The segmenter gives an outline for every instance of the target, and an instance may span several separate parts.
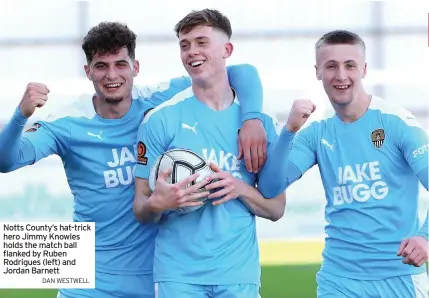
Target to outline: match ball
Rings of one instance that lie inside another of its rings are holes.
[[[159,156],[155,161],[150,171],[149,180],[149,186],[152,191],[154,191],[156,182],[160,173],[171,169],[171,173],[167,178],[167,183],[174,184],[180,182],[186,178],[198,172],[200,175],[196,180],[184,187],[187,188],[201,181],[206,177],[214,173],[207,162],[200,156],[194,152],[184,149],[172,149]],[[203,205],[198,206],[186,207],[176,209],[177,212],[184,214],[195,211],[202,207]],[[199,199],[204,203],[209,199],[206,197]],[[200,191],[206,191],[203,187]]]

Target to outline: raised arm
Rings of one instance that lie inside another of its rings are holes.
[[[9,123],[3,129],[0,133],[0,172],[10,172],[25,166],[30,165],[46,156],[60,152],[60,145],[56,134],[49,126],[55,126],[42,122],[35,123],[32,128],[23,133],[24,127],[28,121],[29,117],[33,114],[36,108],[41,107],[45,104],[49,90],[45,85],[37,83],[30,83],[27,87],[23,97],[19,105],[15,111]]]
[[[315,106],[310,100],[296,100],[292,106],[286,126],[282,130],[280,134],[269,147],[268,157],[264,166],[259,175],[258,188],[263,195],[270,198],[275,197],[284,192],[287,187],[302,176],[304,172],[310,168],[316,163],[315,144],[314,140],[316,135],[315,128],[311,125],[303,129],[295,136],[295,135],[305,123],[309,117],[315,110]]]
[[[5,173],[9,172],[30,164],[34,163],[35,159],[35,152],[33,147],[27,139],[21,137],[24,127],[29,119],[23,116],[19,108],[17,108],[8,124],[4,127],[0,133],[0,172]]]

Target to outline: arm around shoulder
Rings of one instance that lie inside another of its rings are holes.
[[[156,107],[165,102],[169,100],[179,93],[185,90],[191,86],[191,79],[188,77],[181,76],[183,77],[178,77],[168,80],[159,83],[155,85],[148,85],[144,86],[134,85],[133,88],[133,99],[141,98],[152,106],[152,108]]]
[[[257,119],[262,120],[263,94],[263,89],[261,80],[258,71],[253,65],[247,64],[239,64],[237,65],[232,65],[227,67],[228,78],[231,86],[236,92],[241,108],[242,123],[251,119]]]

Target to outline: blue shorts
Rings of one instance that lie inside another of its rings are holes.
[[[153,274],[137,275],[122,275],[102,273],[97,272],[96,274],[95,289],[61,289],[56,298],[154,298],[155,296],[153,277]]]
[[[424,273],[416,275],[408,275],[389,278],[381,280],[357,280],[343,277],[320,271],[317,274],[316,280],[318,285],[317,290],[317,298],[357,298],[366,297],[389,298],[393,297],[410,298],[428,298],[428,275]]]
[[[220,286],[188,284],[173,282],[160,282],[155,284],[155,288],[157,288],[157,298],[190,298],[188,297],[197,298],[260,298],[259,293],[259,285],[253,284],[248,284],[226,285]]]

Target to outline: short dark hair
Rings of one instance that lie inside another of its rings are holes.
[[[91,62],[95,54],[104,55],[118,53],[122,48],[127,47],[130,58],[135,60],[136,34],[131,30],[125,24],[117,22],[102,22],[96,26],[91,28],[83,40],[82,48],[85,54],[87,61]]]
[[[181,20],[177,23],[174,30],[178,38],[180,33],[188,33],[193,29],[198,26],[207,26],[212,27],[218,29],[222,31],[231,39],[232,33],[231,24],[228,18],[217,10],[209,9],[206,9],[198,11],[193,10]]]
[[[365,52],[366,46],[364,41],[363,40],[358,34],[345,30],[334,30],[336,31],[332,31],[325,34],[317,41],[315,46],[316,52],[324,45],[335,45],[339,44],[360,45],[363,49],[365,54]]]

